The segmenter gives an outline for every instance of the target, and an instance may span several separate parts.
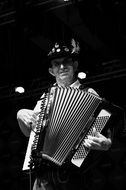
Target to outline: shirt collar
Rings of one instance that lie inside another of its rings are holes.
[[[76,80],[75,82],[70,85],[70,87],[77,88],[79,88],[81,84],[80,84],[79,80]],[[57,86],[56,82],[53,86],[55,86],[53,87]]]
[[[79,80],[76,80],[75,82],[70,85],[70,87],[77,88],[79,88],[81,84],[80,84]]]

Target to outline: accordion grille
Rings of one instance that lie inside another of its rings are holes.
[[[86,126],[93,114],[97,108],[101,101],[101,98],[97,96],[87,92],[78,89],[57,87],[55,90],[52,104],[49,116],[49,125],[45,136],[45,140],[43,148],[43,152],[42,156],[47,159],[57,164],[58,165],[62,165],[68,155],[78,139],[82,132],[84,132]]]

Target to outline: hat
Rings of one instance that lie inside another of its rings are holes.
[[[63,57],[72,57],[77,58],[79,54],[80,49],[79,44],[79,42],[77,42],[73,39],[72,38],[71,43],[69,46],[63,45],[60,44],[56,42],[54,46],[50,52],[48,53],[47,58],[49,62],[53,59]]]

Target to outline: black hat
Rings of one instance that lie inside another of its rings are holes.
[[[48,53],[47,57],[47,61],[49,62],[53,59],[63,57],[70,57],[77,58],[79,54],[80,49],[79,44],[80,43],[76,42],[73,38],[71,41],[71,44],[69,46],[58,44],[60,43],[55,43],[55,44],[51,51]]]

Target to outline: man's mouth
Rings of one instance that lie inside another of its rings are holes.
[[[62,71],[61,70],[60,74],[65,74],[69,72],[66,70]]]
[[[60,72],[60,75],[65,75],[69,73],[66,71],[64,72]]]

